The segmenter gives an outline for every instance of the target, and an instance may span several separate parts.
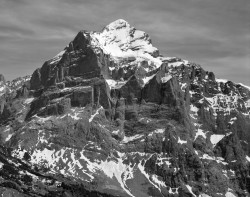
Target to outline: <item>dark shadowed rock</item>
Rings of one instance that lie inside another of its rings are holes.
[[[6,83],[5,82],[5,78],[1,73],[0,75],[0,82]]]
[[[128,99],[126,100],[130,103],[133,101],[130,99],[135,98],[140,99],[141,97],[141,87],[139,81],[135,75],[133,75],[128,81],[120,90],[120,96],[126,99]]]

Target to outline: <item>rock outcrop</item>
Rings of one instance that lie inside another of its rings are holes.
[[[4,82],[5,84],[5,78],[1,73],[0,75],[0,82]]]

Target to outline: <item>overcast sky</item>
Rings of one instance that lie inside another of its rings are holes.
[[[79,30],[94,30],[99,31],[105,26],[114,20],[122,18],[127,21],[133,26],[148,33],[152,39],[153,45],[159,49],[162,55],[167,56],[177,56],[200,64],[207,70],[215,72],[217,78],[225,78],[237,82],[242,82],[250,86],[250,0],[132,0],[16,0],[0,0],[0,72],[9,80],[20,76],[24,76],[31,73],[37,68],[42,66],[43,62],[54,56],[64,48],[75,36]]]

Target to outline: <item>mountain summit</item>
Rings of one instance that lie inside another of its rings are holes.
[[[111,54],[114,58],[135,57],[141,56],[147,58],[153,58],[148,55],[156,56],[155,57],[159,56],[158,49],[152,46],[151,41],[148,35],[144,32],[136,29],[130,26],[126,21],[120,19],[113,22],[105,27],[102,32],[98,33],[91,33],[92,40],[91,44],[96,45],[103,49],[104,53]]]
[[[101,32],[80,31],[64,50],[46,62],[30,76],[22,77],[7,83],[2,76],[0,84],[0,138],[1,142],[0,155],[0,193],[3,197],[12,196],[54,196],[73,197],[78,196],[121,197],[164,197],[188,197],[192,196],[203,197],[226,197],[249,196],[250,188],[250,115],[250,88],[227,80],[217,79],[213,72],[206,71],[198,64],[175,57],[163,57],[157,48],[152,45],[149,35],[129,25],[126,21],[120,19],[109,24]]]

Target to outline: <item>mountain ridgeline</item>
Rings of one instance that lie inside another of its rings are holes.
[[[22,77],[7,83],[0,74],[0,193],[3,197],[14,196],[47,196],[80,197],[84,196],[97,197],[178,197],[222,197],[250,196],[250,119],[250,88],[244,85],[216,78],[213,72],[205,71],[200,65],[175,57],[165,57],[153,46],[149,35],[129,25],[126,21],[120,19],[109,24],[100,32],[80,31],[72,41],[58,55],[47,61],[30,76]]]

